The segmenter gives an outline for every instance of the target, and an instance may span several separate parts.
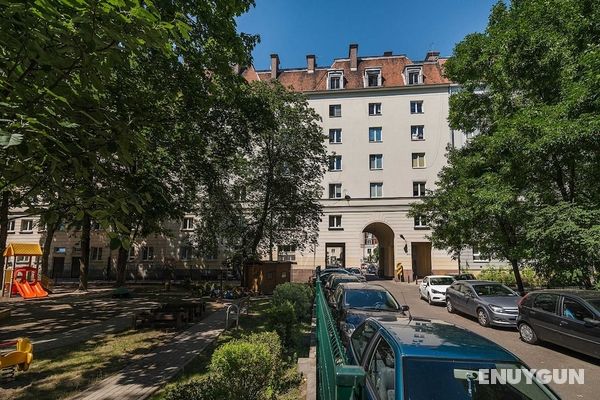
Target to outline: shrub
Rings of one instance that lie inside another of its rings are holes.
[[[296,338],[296,333],[298,330],[298,321],[295,314],[295,309],[292,303],[287,300],[280,304],[276,304],[272,303],[271,307],[266,311],[269,328],[275,330],[285,345],[292,345]]]
[[[245,339],[234,340],[219,347],[213,354],[209,368],[213,380],[222,382],[222,386],[225,393],[224,399],[255,400],[262,400],[267,398],[268,394],[273,392],[281,366],[281,344],[274,333],[270,333],[249,336]]]
[[[208,375],[200,378],[192,380],[188,382],[178,384],[173,387],[168,389],[165,394],[164,400],[219,400],[223,399],[225,395],[221,388],[222,385],[217,380],[211,379]]]
[[[277,286],[274,291],[272,299],[273,305],[277,306],[281,305],[287,301],[293,305],[295,313],[296,319],[300,321],[309,319],[312,313],[313,292],[311,287],[307,284],[295,283],[285,283]]]
[[[495,281],[511,287],[516,286],[516,280],[512,269],[508,268],[501,268],[487,267],[480,272],[478,279]],[[532,267],[527,266],[521,269],[521,278],[525,287],[543,287],[546,283],[544,279],[538,275]]]

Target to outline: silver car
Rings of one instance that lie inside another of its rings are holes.
[[[490,281],[470,280],[456,281],[446,290],[446,307],[449,313],[459,312],[476,317],[481,325],[486,327],[491,325],[516,327],[516,323],[518,314],[518,304],[521,298],[518,294],[511,289],[497,282]]]

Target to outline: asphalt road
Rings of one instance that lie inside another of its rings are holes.
[[[600,361],[590,357],[550,344],[532,345],[522,342],[516,329],[502,328],[485,328],[480,326],[476,319],[460,314],[449,314],[444,305],[430,305],[425,301],[419,299],[418,286],[414,284],[402,283],[390,281],[379,281],[375,283],[381,284],[389,290],[400,303],[409,305],[412,315],[422,317],[441,320],[460,326],[477,333],[491,340],[507,349],[524,361],[530,368],[539,369],[568,368],[585,369],[585,384],[581,385],[577,384],[572,385],[566,384],[559,385],[555,384],[549,384],[564,400],[571,399],[577,399],[596,400],[600,399]]]

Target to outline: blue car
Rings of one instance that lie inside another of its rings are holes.
[[[365,369],[366,381],[363,398],[375,400],[495,400],[558,400],[558,396],[536,379],[526,380],[528,367],[514,355],[491,341],[465,329],[444,322],[413,318],[393,321],[382,321],[370,317],[355,330],[350,339],[349,349],[351,361]],[[492,375],[509,377],[507,381],[492,379]],[[523,378],[518,384],[511,378],[520,374]]]

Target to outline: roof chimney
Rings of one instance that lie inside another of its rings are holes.
[[[278,71],[279,73],[279,59],[278,54],[271,54],[271,79],[277,79]]]
[[[425,61],[436,62],[439,58],[440,52],[438,51],[428,51],[425,58]]]
[[[358,44],[350,44],[349,48],[350,68],[351,71],[356,71],[357,69],[357,62],[358,64],[357,58],[358,48]]]
[[[383,56],[388,57],[392,56],[393,54],[393,52],[391,51],[385,51],[383,55]]]
[[[316,66],[316,59],[315,55],[311,54],[306,56],[307,64],[307,69],[308,73],[314,73]]]

